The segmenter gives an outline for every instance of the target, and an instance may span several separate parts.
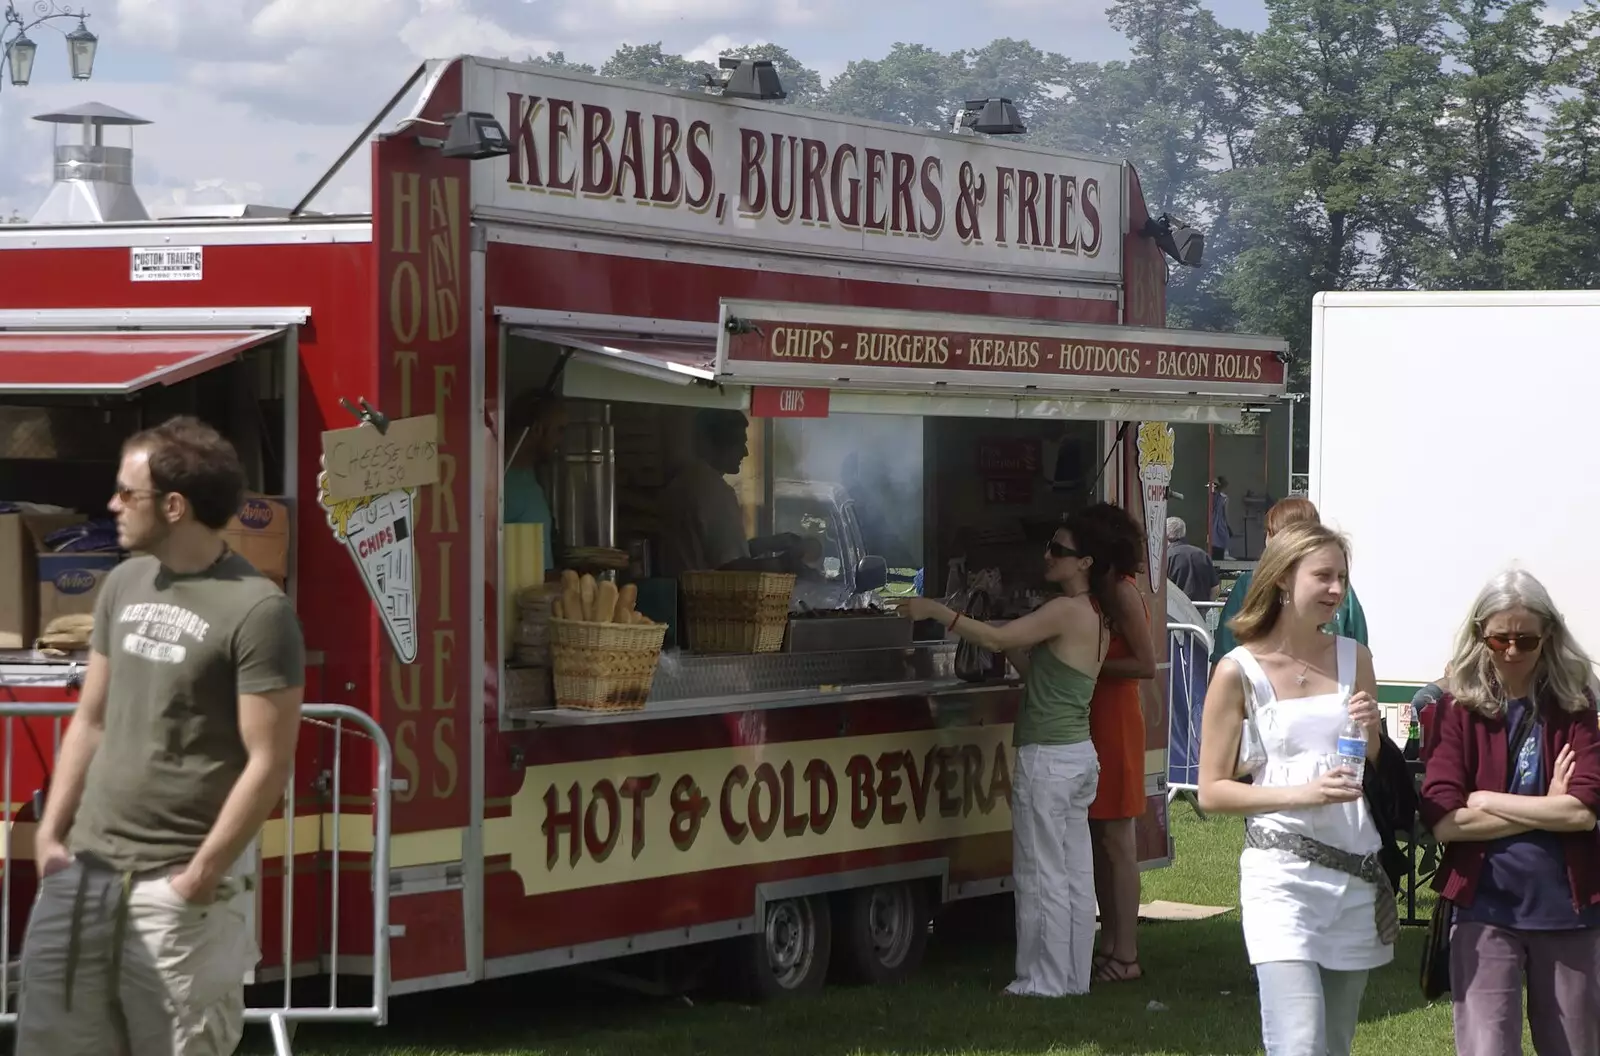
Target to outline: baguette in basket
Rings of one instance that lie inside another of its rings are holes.
[[[593,576],[588,574],[580,576],[570,569],[562,572],[562,594],[552,605],[552,614],[556,619],[605,624],[652,626],[655,622],[636,610],[637,586],[630,584],[619,589],[614,582],[608,581],[597,584]]]
[[[666,629],[635,610],[637,591],[632,585],[620,589],[612,582],[597,583],[591,575],[579,576],[569,570],[563,573],[562,597],[553,603],[552,644],[555,695],[557,707],[591,711],[631,711],[643,708],[650,694]]]

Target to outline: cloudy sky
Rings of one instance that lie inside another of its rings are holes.
[[[464,53],[519,56],[553,50],[599,65],[619,44],[661,41],[667,49],[709,59],[731,44],[777,41],[829,77],[854,58],[881,56],[897,40],[950,50],[1012,35],[1081,60],[1123,55],[1121,38],[1105,27],[1106,0],[758,0],[71,0],[86,7],[101,44],[92,81],[72,83],[61,36],[42,27],[31,35],[40,46],[32,85],[22,89],[0,85],[0,216],[32,214],[49,184],[51,128],[31,116],[93,100],[115,106],[154,122],[133,131],[137,184],[147,206],[233,201],[292,206],[424,58]],[[364,211],[369,197],[360,153],[313,206],[324,211]],[[1213,8],[1227,24],[1255,28],[1264,21],[1260,0],[1213,0]],[[125,130],[108,132],[113,144],[125,143]],[[35,0],[15,0],[18,10],[29,11]]]

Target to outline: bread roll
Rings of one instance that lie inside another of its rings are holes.
[[[618,588],[613,581],[608,580],[598,584],[595,606],[594,618],[596,622],[606,623],[619,622],[614,618],[618,610],[619,596]]]
[[[629,584],[621,588],[616,600],[612,622],[623,625],[627,625],[633,622],[632,617],[636,607],[637,591],[637,585]]]
[[[597,585],[592,575],[585,573],[580,580],[580,589],[582,620],[592,622],[596,620]]]

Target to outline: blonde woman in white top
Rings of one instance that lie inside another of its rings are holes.
[[[1346,720],[1353,717],[1366,729],[1368,765],[1379,758],[1381,727],[1371,655],[1363,645],[1324,633],[1348,590],[1348,546],[1342,536],[1319,524],[1300,524],[1282,531],[1269,543],[1232,630],[1241,645],[1221,660],[1208,691],[1203,718],[1199,800],[1204,811],[1247,816],[1247,845],[1241,857],[1241,912],[1247,949],[1259,979],[1263,1040],[1267,1056],[1349,1056],[1368,970],[1390,963],[1397,924],[1393,893],[1377,862],[1382,843],[1355,773],[1337,762],[1337,740]],[[1265,750],[1265,764],[1248,785],[1235,779],[1247,710],[1247,684],[1256,731]]]

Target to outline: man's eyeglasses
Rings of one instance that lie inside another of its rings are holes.
[[[158,496],[163,493],[157,489],[150,489],[132,488],[119,484],[115,487],[114,496],[118,502],[125,504],[130,503],[136,496],[145,495]]]

